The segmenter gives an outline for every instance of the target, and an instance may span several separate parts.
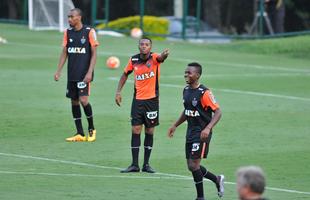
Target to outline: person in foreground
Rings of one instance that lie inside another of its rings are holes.
[[[66,138],[66,141],[71,142],[83,142],[85,141],[92,142],[96,140],[96,130],[94,126],[92,107],[88,100],[88,96],[90,95],[90,84],[93,79],[95,63],[96,63],[96,49],[99,44],[97,39],[95,30],[87,26],[84,26],[81,21],[82,13],[80,9],[74,8],[68,13],[68,20],[70,27],[64,32],[63,43],[63,48],[56,73],[54,75],[54,80],[57,81],[60,79],[62,69],[68,57],[67,87],[66,96],[71,99],[72,113],[76,128],[76,133],[73,137]],[[85,136],[82,125],[80,103],[82,106],[88,122],[88,136]]]
[[[202,74],[202,66],[198,62],[189,63],[185,71],[184,77],[187,84],[183,91],[183,101],[184,109],[177,120],[168,130],[168,137],[172,138],[177,127],[187,120],[187,128],[185,150],[188,168],[192,173],[196,188],[197,196],[196,200],[204,200],[203,178],[205,177],[213,182],[216,186],[219,198],[224,195],[224,175],[215,175],[211,172],[201,165],[201,159],[207,157],[212,134],[212,130],[221,117],[221,111],[219,106],[210,90],[198,81]]]
[[[134,92],[131,110],[131,123],[132,127],[131,144],[132,162],[129,167],[121,171],[121,173],[138,172],[140,171],[138,160],[139,160],[139,150],[141,142],[140,137],[143,125],[145,129],[144,148],[144,162],[142,170],[144,172],[151,173],[155,173],[155,170],[148,164],[153,146],[153,138],[155,126],[159,125],[159,87],[160,65],[169,56],[169,50],[165,49],[161,54],[151,52],[152,44],[152,39],[144,37],[139,40],[139,44],[138,46],[140,53],[132,56],[129,60],[119,81],[115,97],[115,101],[118,106],[120,106],[122,100],[121,91],[128,78],[128,75],[134,72]]]
[[[239,197],[240,200],[266,200],[266,199],[262,197],[263,193],[264,192],[266,183],[265,182],[265,177],[263,171],[260,167],[254,166],[244,166],[246,167],[241,167],[238,169],[236,174],[237,178],[237,190]]]

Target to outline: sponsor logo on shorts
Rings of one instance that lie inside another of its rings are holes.
[[[157,115],[158,111],[154,111],[150,112],[145,113],[147,114],[147,118],[150,119],[156,119],[157,117]]]
[[[79,89],[83,89],[86,88],[87,84],[83,82],[77,82],[77,86]]]
[[[199,150],[200,144],[201,143],[193,143],[192,146],[192,152],[195,152]]]

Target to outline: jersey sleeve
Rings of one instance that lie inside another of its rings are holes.
[[[99,45],[99,43],[97,39],[96,31],[92,28],[89,33],[89,41],[92,47],[100,46]]]
[[[158,60],[157,59],[159,56],[159,54],[155,53],[152,54],[154,64],[159,64]]]
[[[65,47],[67,46],[67,41],[68,39],[67,34],[67,30],[65,30],[64,33],[63,37],[63,41],[62,46]]]
[[[215,98],[211,91],[210,90],[206,90],[201,99],[202,104],[205,109],[207,109],[209,107],[214,111],[219,108],[219,104],[217,103]]]
[[[127,65],[124,70],[124,73],[128,75],[128,74],[132,73],[133,69],[133,67],[132,63],[131,58],[130,58]]]

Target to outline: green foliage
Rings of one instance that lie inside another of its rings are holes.
[[[116,20],[112,21],[110,21],[107,25],[107,26],[104,24],[100,24],[95,28],[100,29],[110,29],[122,32],[124,32],[129,35],[131,29],[140,26],[140,16],[129,16],[131,17],[120,18]],[[150,34],[164,34],[162,35],[168,34],[169,30],[168,31],[169,25],[169,21],[166,19],[160,17],[150,16],[144,16],[143,19],[143,28],[145,33]],[[151,36],[152,39],[164,39],[164,37],[156,36]]]
[[[310,36],[300,36],[296,37],[285,38],[271,39],[260,40],[250,41],[236,41],[230,44],[224,45],[218,46],[220,45],[210,45],[209,48],[219,49],[227,51],[235,51],[253,53],[258,54],[273,55],[291,57],[297,58],[310,59],[309,55],[310,49]]]

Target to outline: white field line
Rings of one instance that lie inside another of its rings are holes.
[[[243,74],[210,74],[204,75],[200,78],[221,78],[242,77],[240,78],[247,77],[288,77],[293,76],[291,77],[300,76],[310,76],[310,73],[247,73]],[[184,79],[184,75],[161,75],[161,78],[176,79]]]
[[[250,91],[237,90],[229,89],[217,89],[213,88],[212,90],[224,92],[229,93],[233,93],[245,95],[249,95],[260,96],[278,98],[292,100],[297,100],[310,102],[310,98],[306,98],[293,96],[285,95],[281,95],[269,93],[256,92]],[[184,85],[169,84],[165,84],[161,83],[160,86],[166,87],[179,88],[183,88],[186,86]],[[109,77],[108,80],[118,81],[119,79],[115,77]],[[126,80],[129,82],[134,82],[131,80]]]
[[[303,69],[284,67],[279,67],[268,65],[258,65],[250,64],[236,63],[228,62],[208,61],[198,61],[202,64],[215,65],[227,67],[252,68],[252,69],[269,70],[267,71],[274,70],[280,71],[295,72],[303,72],[310,73],[310,69]],[[29,47],[42,47],[56,49],[58,48],[60,53],[62,47],[61,46],[40,44],[20,43],[11,42],[6,45],[28,46]],[[132,53],[109,52],[105,51],[98,51],[97,53],[98,55],[113,56],[111,55],[118,56],[124,56],[128,57],[134,54],[134,52]],[[178,58],[171,56],[169,56],[169,60],[180,62],[184,62],[184,68],[186,64],[190,62],[193,62],[193,59],[186,58]]]
[[[32,175],[55,176],[60,176],[83,177],[106,178],[116,178],[139,179],[163,179],[186,180],[192,180],[192,178],[188,176],[179,175],[175,174],[161,173],[156,173],[151,176],[147,177],[135,176],[126,176],[98,175],[76,174],[68,174],[50,173],[46,173],[26,172],[4,171],[0,171],[0,174],[9,174]],[[53,162],[67,164],[82,166],[84,166],[94,168],[110,169],[117,170],[121,169],[122,168],[115,167],[111,167],[80,162],[55,159],[33,156],[16,154],[6,153],[0,152],[0,155],[10,157],[14,157],[26,159],[37,160]],[[284,192],[310,195],[310,192],[306,192],[302,191],[287,189],[271,187],[266,187],[268,190]],[[227,182],[226,180],[225,184],[233,185],[237,185],[236,184],[235,182]],[[163,175],[161,176],[152,176],[154,175]]]

